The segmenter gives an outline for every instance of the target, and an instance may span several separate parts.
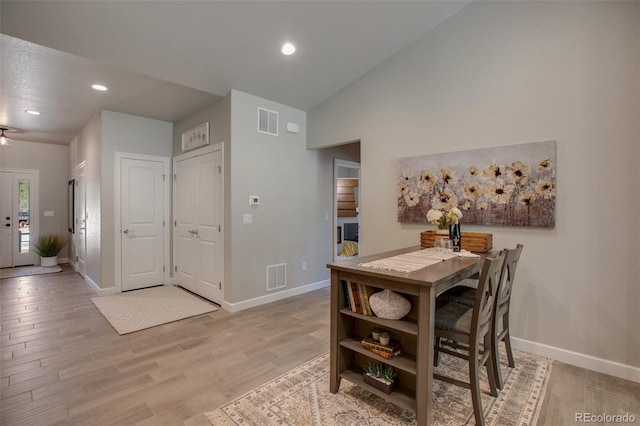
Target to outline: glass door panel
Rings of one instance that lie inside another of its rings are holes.
[[[31,182],[27,179],[19,179],[18,187],[19,189],[19,209],[18,213],[19,223],[19,245],[18,250],[20,254],[26,254],[30,253],[30,230],[31,194]]]

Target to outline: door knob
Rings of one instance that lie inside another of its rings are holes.
[[[128,229],[124,229],[123,232],[124,234],[128,234],[129,232],[129,230]]]

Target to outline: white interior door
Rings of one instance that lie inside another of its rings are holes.
[[[201,155],[177,157],[174,163],[174,258],[177,284],[216,303],[222,303],[224,299],[223,288],[223,270],[224,266],[223,233],[222,228],[223,216],[222,152],[221,148]]]
[[[164,162],[158,161],[123,158],[121,164],[121,253],[122,291],[131,290],[163,284],[164,282]]]
[[[38,236],[38,171],[0,171],[0,215],[1,220],[0,241],[0,267],[10,267],[35,264],[38,256],[32,251],[32,244]]]
[[[174,262],[175,278],[180,285],[197,294],[197,280],[199,260],[197,241],[195,233],[198,227],[196,215],[196,208],[198,201],[197,195],[199,191],[199,181],[196,177],[198,173],[197,168],[197,162],[195,157],[174,162]]]
[[[80,275],[84,277],[86,276],[86,193],[85,170],[85,163],[83,162],[76,167],[76,174],[75,211],[75,224],[76,232],[75,236],[76,256],[76,264]]]
[[[15,223],[13,204],[13,174],[0,171],[0,216],[1,220],[0,237],[0,267],[13,267],[13,257],[14,243],[13,239]]]

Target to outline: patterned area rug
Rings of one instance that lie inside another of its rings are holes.
[[[93,303],[114,328],[121,335],[171,322],[190,317],[219,310],[217,306],[197,297],[178,287],[168,285],[132,291],[109,296],[91,298]]]
[[[413,412],[395,406],[343,379],[338,394],[329,393],[329,362],[327,353],[300,366],[280,377],[242,396],[231,403],[205,414],[213,426],[233,425],[317,425],[415,425],[415,416]],[[487,425],[535,425],[543,401],[551,370],[551,360],[520,352],[515,352],[516,367],[512,369],[506,366],[506,357],[501,353],[504,385],[497,398],[490,397],[486,374],[483,375],[482,402]],[[470,391],[460,387],[434,380],[434,423],[442,425],[470,425],[474,423]],[[442,353],[440,366],[435,371],[461,377],[467,377],[467,366],[465,361]]]
[[[21,266],[23,267],[4,268],[0,269],[0,279],[19,277],[34,275],[48,274],[61,272],[62,270],[60,266],[42,267],[44,266]]]

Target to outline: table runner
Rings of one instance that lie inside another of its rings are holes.
[[[407,273],[416,271],[439,262],[457,257],[460,253],[444,252],[437,251],[434,247],[420,250],[373,261],[359,264],[359,266]]]

